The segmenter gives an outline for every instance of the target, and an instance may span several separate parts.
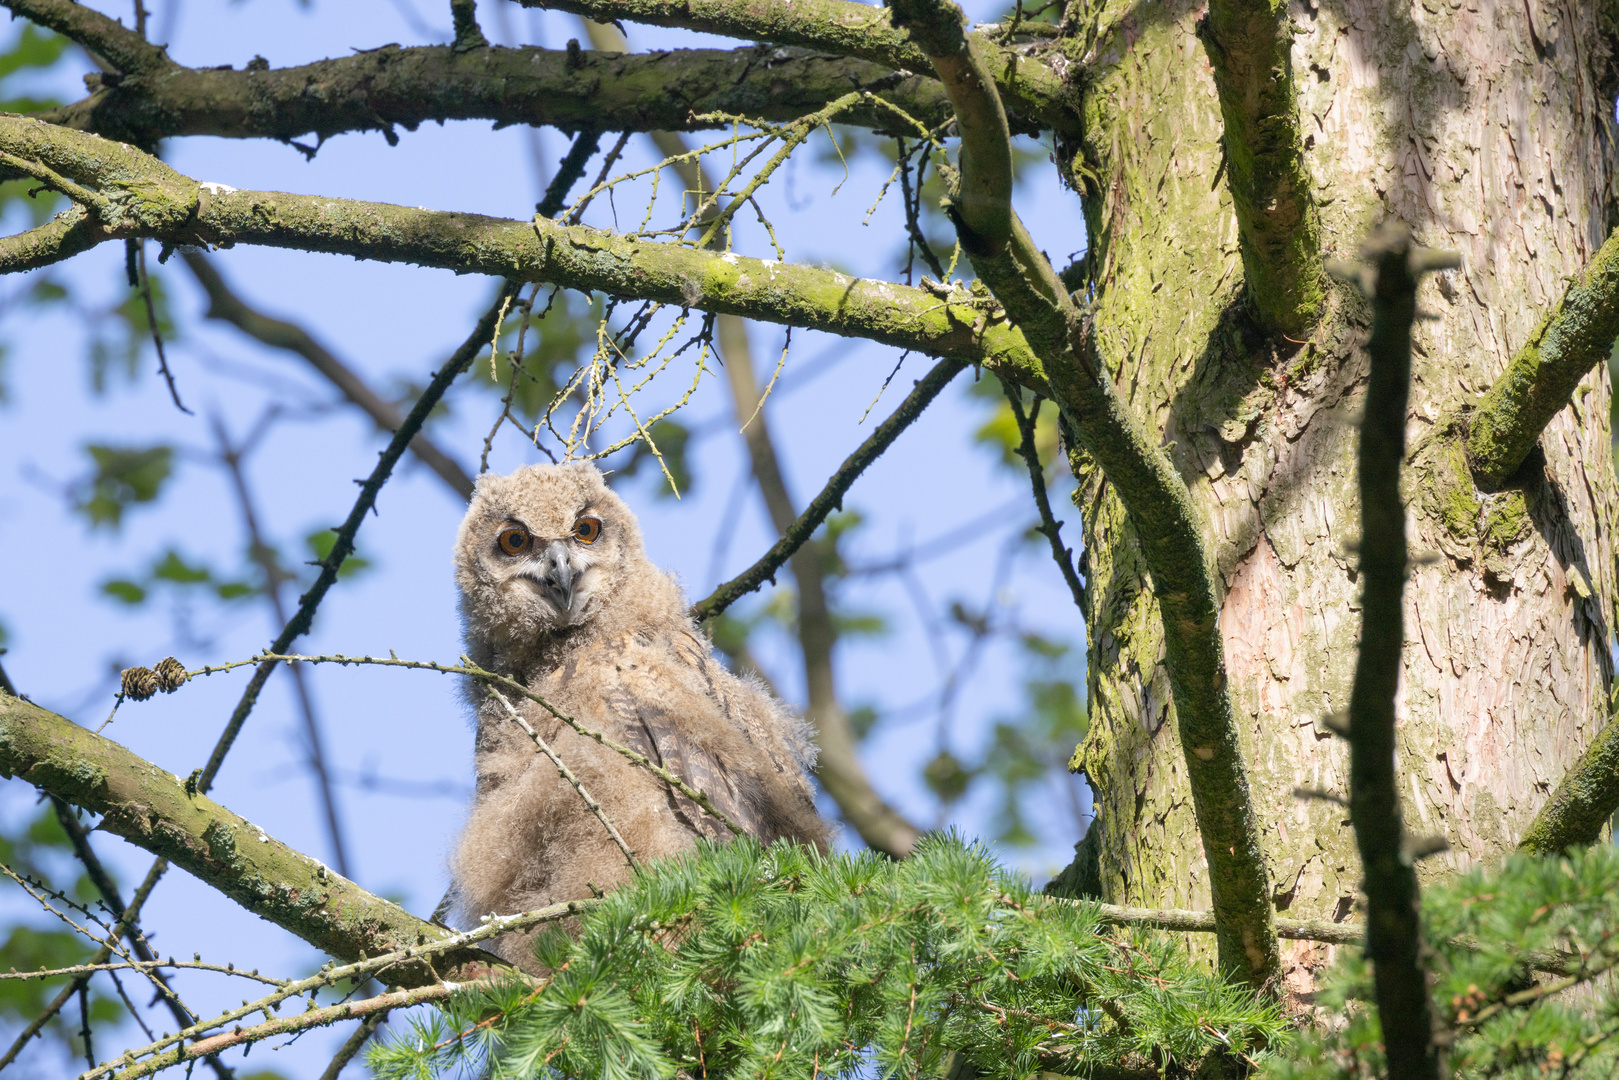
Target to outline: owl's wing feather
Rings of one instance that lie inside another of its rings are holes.
[[[747,798],[737,787],[734,769],[729,769],[710,752],[687,736],[681,728],[692,726],[697,717],[683,716],[622,686],[606,702],[625,728],[632,747],[709,797],[715,807],[750,834],[764,837],[766,826],[756,800]],[[678,809],[699,833],[717,840],[730,839],[730,830],[686,797],[672,790],[670,794]],[[689,705],[713,707],[708,701],[699,699]]]

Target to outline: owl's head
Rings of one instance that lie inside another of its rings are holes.
[[[604,611],[615,609],[622,593],[663,592],[673,584],[646,561],[640,530],[630,509],[606,485],[601,474],[592,464],[526,466],[507,476],[487,475],[480,478],[457,539],[455,565],[468,640],[487,643],[502,652],[523,652],[556,632],[599,622]]]

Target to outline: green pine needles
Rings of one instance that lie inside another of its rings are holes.
[[[537,955],[555,973],[547,982],[471,988],[370,1054],[369,1067],[382,1080],[434,1077],[455,1072],[501,1078],[549,1076],[633,1080],[679,1076],[793,1078],[939,1075],[950,1052],[959,1052],[985,1076],[1024,1076],[1047,1069],[1080,1076],[1189,1075],[1216,1054],[1261,1059],[1287,1032],[1280,1009],[1211,974],[1168,935],[1103,928],[1090,905],[1050,899],[995,864],[987,848],[946,836],[930,838],[903,864],[866,852],[825,856],[783,843],[765,849],[745,839],[656,865],[584,917],[577,937],[553,929],[537,942]]]
[[[604,1080],[962,1076],[960,1053],[980,1077],[1027,1077],[1043,1072],[1110,1080],[1253,1074],[1266,1080],[1369,1080],[1386,1073],[1369,968],[1358,948],[1344,947],[1303,1029],[1276,1005],[1219,979],[1172,934],[1102,926],[1093,905],[1047,898],[996,864],[985,846],[942,835],[928,838],[904,864],[868,853],[823,856],[785,843],[765,848],[745,839],[649,867],[583,917],[576,936],[552,928],[536,944],[551,979],[470,987],[370,1054],[378,1080],[426,1080],[447,1075]],[[1619,999],[1611,969],[1619,965],[1619,853],[1608,846],[1555,858],[1512,857],[1498,873],[1473,872],[1423,894],[1434,1010],[1452,1076],[1458,1080],[1594,1080],[1619,1075]]]
[[[1561,857],[1514,856],[1495,874],[1476,870],[1422,895],[1434,1017],[1454,1080],[1607,1080],[1619,1074],[1619,1003],[1610,969],[1619,962],[1619,855],[1607,844]],[[1372,1000],[1372,971],[1358,949],[1347,949],[1317,1002],[1327,1009],[1326,1025],[1303,1031],[1293,1047],[1268,1061],[1264,1080],[1357,1080],[1385,1075],[1381,1034]],[[1564,974],[1535,973],[1530,962],[1560,967]]]

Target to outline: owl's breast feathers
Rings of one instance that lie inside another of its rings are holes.
[[[814,811],[812,794],[802,763],[791,745],[793,721],[757,687],[742,681],[712,659],[706,642],[684,627],[668,634],[639,631],[606,637],[577,650],[543,682],[578,708],[577,720],[636,751],[707,795],[720,811],[764,843],[786,836],[825,847],[825,828]],[[730,830],[672,787],[663,784],[673,816],[696,835],[722,841],[730,838]]]

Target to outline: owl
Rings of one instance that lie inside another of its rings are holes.
[[[455,572],[467,654],[477,664],[521,683],[585,727],[644,755],[709,796],[723,813],[765,843],[785,836],[826,850],[829,830],[815,809],[808,774],[816,756],[811,729],[752,679],[737,676],[719,663],[691,618],[678,583],[648,560],[636,518],[592,464],[532,465],[505,476],[481,476],[455,544]],[[469,679],[464,688],[476,720],[474,800],[452,860],[452,890],[460,925],[473,925],[481,915],[513,913],[592,895],[630,879],[629,863],[597,817],[484,684]],[[599,803],[640,862],[688,851],[700,837],[727,841],[731,831],[656,775],[569,727],[535,702],[509,693],[505,696]],[[527,935],[498,938],[493,950],[521,968],[537,969]]]

